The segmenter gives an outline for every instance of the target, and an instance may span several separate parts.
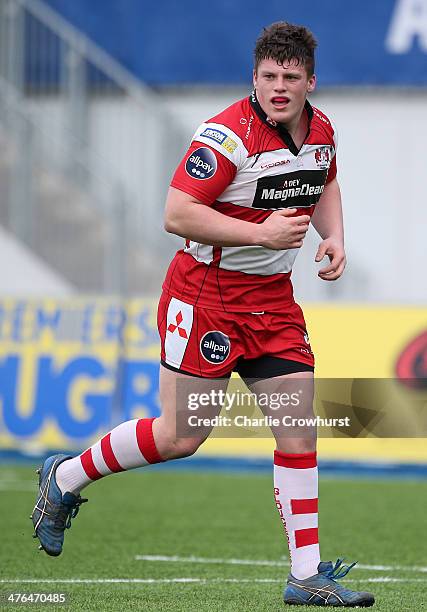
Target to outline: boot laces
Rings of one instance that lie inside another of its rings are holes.
[[[334,581],[342,578],[347,575],[352,568],[356,565],[357,561],[352,563],[348,565],[343,565],[344,558],[342,559],[338,558],[333,568],[326,573],[326,576]]]
[[[70,505],[62,503],[59,508],[57,514],[55,518],[55,527],[56,527],[62,530],[66,528],[69,529],[71,526],[71,520],[76,517],[82,504],[87,502],[88,499],[83,498],[79,495],[74,503]]]

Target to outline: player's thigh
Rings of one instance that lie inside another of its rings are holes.
[[[310,452],[316,449],[317,430],[313,423],[314,415],[313,409],[314,389],[314,373],[309,371],[302,371],[259,380],[252,382],[248,381],[249,388],[258,398],[258,404],[264,415],[271,417],[275,424],[271,428],[272,433],[275,438],[278,449],[287,452]]]
[[[161,415],[155,422],[155,428],[162,436],[171,439],[193,438],[203,440],[208,437],[212,429],[211,420],[221,412],[221,395],[227,390],[228,378],[212,379],[193,376],[172,370],[160,364],[159,391],[161,410]]]

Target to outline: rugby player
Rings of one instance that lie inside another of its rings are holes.
[[[327,255],[329,262],[317,273],[322,280],[333,281],[341,277],[346,264],[340,191],[336,175],[336,131],[330,119],[306,100],[317,84],[314,72],[316,40],[306,27],[280,22],[266,27],[256,42],[252,93],[201,125],[196,131],[189,149],[173,177],[166,204],[165,230],[185,238],[185,247],[177,253],[168,270],[158,308],[158,324],[161,341],[160,389],[161,417],[153,419],[135,419],[121,424],[76,458],[57,454],[45,460],[39,475],[40,490],[32,516],[35,534],[46,553],[56,556],[62,552],[64,532],[84,501],[79,494],[85,486],[111,473],[192,455],[210,434],[210,427],[178,432],[177,399],[179,390],[225,389],[231,372],[236,370],[255,394],[284,390],[296,382],[305,389],[295,415],[312,417],[314,361],[302,312],[294,300],[290,276],[293,263],[311,222],[322,239],[315,258],[318,263]],[[321,561],[318,536],[318,478],[315,436],[297,433],[290,437],[280,426],[273,431],[276,441],[274,456],[274,496],[287,536],[292,567],[284,591],[284,603],[344,607],[373,605],[375,599],[370,593],[347,590],[338,581],[354,566]],[[210,406],[209,415],[219,414],[220,406]]]

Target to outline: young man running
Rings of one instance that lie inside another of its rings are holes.
[[[158,323],[161,340],[160,393],[162,412],[158,419],[136,419],[121,424],[77,458],[55,455],[46,460],[40,471],[40,490],[31,520],[42,548],[50,555],[61,554],[65,529],[84,501],[79,492],[90,483],[108,474],[193,454],[211,431],[197,428],[192,435],[177,434],[177,387],[225,389],[232,370],[237,371],[255,394],[287,390],[292,383],[304,381],[305,394],[297,409],[299,418],[312,415],[314,361],[301,308],[295,303],[290,278],[292,266],[311,221],[322,239],[316,255],[316,262],[328,256],[330,263],[318,272],[320,278],[329,282],[340,278],[345,266],[341,197],[336,175],[336,136],[330,120],[308,102],[307,95],[315,89],[314,56],[316,41],[308,29],[283,22],[266,27],[256,43],[252,95],[237,102],[198,128],[188,151],[173,177],[166,205],[165,230],[185,238],[185,248],[177,253],[169,268],[158,308]],[[370,593],[350,591],[337,582],[355,564],[345,567],[320,560],[318,536],[318,480],[315,437],[287,436],[282,428],[275,428],[274,479],[275,500],[288,537],[291,567],[284,593],[285,603],[330,606],[371,606],[375,599]],[[212,405],[209,412],[211,417],[220,410]]]

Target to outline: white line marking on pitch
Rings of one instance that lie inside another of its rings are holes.
[[[275,579],[267,578],[263,579],[257,578],[252,579],[228,578],[215,578],[211,579],[201,578],[178,578],[160,579],[148,578],[142,579],[138,578],[128,579],[121,578],[99,579],[69,578],[71,579],[38,579],[0,579],[0,584],[31,584],[35,583],[52,584],[146,584],[179,583],[196,583],[201,584],[224,583],[283,583],[283,579]],[[427,582],[427,579],[411,579],[387,577],[380,577],[376,578],[369,578],[361,580],[345,580],[346,583],[374,582],[375,583],[390,583],[411,582],[422,583]]]
[[[134,560],[143,561],[155,561],[166,562],[189,563],[212,564],[223,564],[236,565],[259,566],[284,567],[289,567],[289,562],[285,561],[259,560],[226,558],[209,558],[193,556],[184,557],[175,555],[171,556],[161,555],[136,555]],[[373,565],[357,564],[354,569],[362,569],[376,571],[394,571],[427,572],[427,567],[417,566],[403,566],[381,565]]]
[[[136,555],[135,560],[168,562],[189,563],[214,564],[246,565],[253,566],[264,566],[285,567],[289,567],[289,563],[281,561],[257,560],[227,558],[229,559],[215,558],[208,558],[192,556],[187,557],[159,555]]]

